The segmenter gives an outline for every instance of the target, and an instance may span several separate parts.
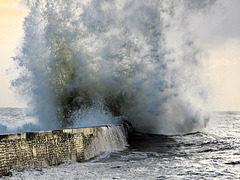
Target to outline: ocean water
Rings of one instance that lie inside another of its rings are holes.
[[[26,109],[22,108],[0,108],[0,134],[10,133],[25,132],[32,131],[36,131],[40,130],[38,126],[37,125],[37,121],[33,116],[29,116],[26,112],[27,112]]]
[[[176,135],[145,134],[141,133],[136,133],[128,138],[128,145],[124,150],[120,151],[102,152],[102,154],[88,161],[82,163],[66,162],[58,166],[34,169],[20,170],[14,170],[11,177],[3,177],[6,179],[240,179],[240,112],[214,112],[206,128],[200,131],[186,134]],[[23,109],[17,109],[1,108],[0,115],[1,123],[10,125],[25,119]]]
[[[94,179],[202,179],[214,179],[239,178],[239,112],[229,112],[211,113],[209,98],[211,94],[211,78],[208,71],[209,62],[204,50],[200,48],[200,31],[209,27],[202,27],[201,20],[207,21],[216,14],[224,14],[223,4],[216,0],[137,0],[133,1],[125,0],[58,0],[25,0],[24,3],[29,11],[23,23],[24,33],[22,43],[13,59],[15,63],[7,72],[13,74],[11,84],[16,93],[19,93],[27,105],[27,109],[1,109],[0,133],[6,133],[92,126],[117,123],[126,118],[139,133],[128,138],[129,145],[125,150],[117,152],[105,152],[101,155],[85,163],[75,163],[67,162],[63,165],[39,169],[14,171],[11,178],[20,179]]]
[[[164,134],[173,134],[186,133],[199,130],[205,126],[209,118],[209,110],[208,103],[209,89],[208,84],[210,78],[206,72],[207,64],[205,60],[203,50],[198,47],[197,35],[193,29],[192,24],[196,25],[199,16],[206,19],[208,15],[214,14],[214,9],[218,7],[213,0],[177,0],[162,1],[162,0],[141,1],[118,0],[114,1],[102,0],[71,0],[67,1],[43,0],[39,1],[33,0],[25,0],[25,5],[30,10],[23,23],[24,35],[22,42],[14,59],[15,65],[8,72],[13,72],[15,78],[11,82],[13,89],[22,96],[27,105],[27,113],[35,118],[38,129],[45,130],[93,125],[99,125],[112,123],[122,119],[128,119],[137,130],[147,133]]]

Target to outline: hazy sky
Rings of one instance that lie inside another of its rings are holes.
[[[240,10],[240,0],[218,0],[216,6],[212,9],[212,13],[214,13],[214,15],[210,13],[207,17],[203,17],[202,20],[199,20],[199,24],[196,30],[199,35],[200,43],[205,52],[209,52],[209,59],[207,59],[207,64],[209,64],[209,69],[210,79],[208,80],[212,82],[212,89],[210,95],[211,95],[210,100],[212,104],[212,108],[215,110],[231,110],[240,111]]]
[[[240,110],[240,9],[240,0],[219,0],[216,6],[205,16],[196,16],[191,28],[198,35],[197,41],[200,46],[205,52],[207,56],[205,58],[205,70],[203,73],[209,74],[206,80],[210,82],[211,85],[209,90],[210,94],[209,101],[211,102],[212,110]],[[19,101],[10,90],[10,82],[9,78],[6,74],[6,70],[12,63],[11,57],[15,56],[17,51],[16,48],[19,44],[23,35],[22,25],[24,18],[27,14],[27,10],[22,7],[19,7],[18,0],[0,0],[0,81],[0,107],[20,107],[24,106],[24,103]]]
[[[7,69],[12,63],[11,57],[15,56],[16,52],[16,48],[19,44],[23,33],[22,26],[23,20],[25,15],[26,17],[27,13],[27,10],[18,6],[18,0],[0,0],[0,63],[1,61],[0,68],[0,107],[18,107],[23,105],[24,103],[19,102],[10,90],[10,85],[9,78],[6,74]]]

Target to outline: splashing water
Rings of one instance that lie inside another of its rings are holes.
[[[200,77],[201,71],[201,64],[200,60],[201,52],[196,46],[193,40],[194,35],[188,30],[189,18],[192,14],[205,10],[213,4],[214,0],[178,0],[162,1],[158,0],[144,1],[114,0],[87,0],[83,1],[71,0],[67,1],[61,0],[57,1],[51,0],[27,0],[26,4],[31,11],[24,21],[25,36],[21,51],[15,59],[18,63],[19,77],[11,82],[17,91],[24,96],[28,104],[28,108],[37,118],[41,129],[51,129],[91,125],[99,125],[118,121],[123,118],[131,122],[136,129],[145,132],[170,134],[187,132],[196,130],[205,126],[209,118],[205,110],[207,95]]]

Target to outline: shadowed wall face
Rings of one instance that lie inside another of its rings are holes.
[[[119,125],[115,126],[109,126],[97,127],[74,129],[56,130],[52,131],[32,132],[15,134],[3,135],[0,136],[0,160],[1,164],[0,169],[0,176],[1,176],[7,173],[12,169],[16,169],[37,168],[60,164],[66,161],[80,162],[91,158],[99,154],[104,151],[121,150],[125,148],[127,144],[126,139],[127,132],[127,128],[123,125]]]

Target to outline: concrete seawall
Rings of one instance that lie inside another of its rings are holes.
[[[12,169],[16,169],[39,168],[63,163],[65,161],[81,162],[82,161],[87,160],[99,154],[104,151],[116,150],[120,150],[125,148],[127,144],[126,139],[129,128],[127,125],[114,125],[112,126],[105,126],[84,128],[74,129],[69,129],[48,131],[32,132],[0,135],[0,176],[5,175]]]

